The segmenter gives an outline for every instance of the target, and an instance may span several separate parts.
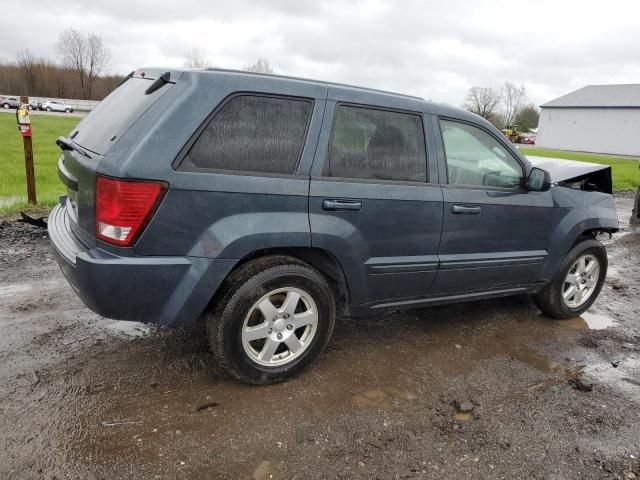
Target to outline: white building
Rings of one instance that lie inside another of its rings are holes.
[[[590,85],[541,105],[541,110],[536,145],[541,147],[566,150],[640,156],[640,84],[624,84],[620,85]]]

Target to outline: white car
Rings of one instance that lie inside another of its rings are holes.
[[[42,103],[41,110],[49,111],[56,111],[69,113],[73,112],[73,108],[67,104],[60,101],[49,100]]]

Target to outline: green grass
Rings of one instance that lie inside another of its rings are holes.
[[[34,166],[36,178],[36,190],[38,205],[45,206],[51,206],[56,203],[60,194],[64,194],[65,190],[57,175],[57,161],[61,152],[54,140],[59,136],[68,134],[81,119],[77,117],[72,117],[32,115]],[[23,140],[17,128],[15,115],[11,113],[1,113],[0,118],[0,211],[15,211],[27,208]]]
[[[519,151],[526,156],[531,156],[548,157],[602,164],[612,166],[613,191],[625,191],[637,189],[640,185],[640,159],[636,160],[598,154],[565,151],[534,148],[519,147]]]

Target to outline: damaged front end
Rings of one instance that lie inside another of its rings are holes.
[[[552,183],[558,186],[579,190],[612,194],[612,184],[611,167],[606,165],[577,161],[531,156],[526,157],[532,165],[547,171],[550,175]]]
[[[615,204],[612,193],[612,178],[610,166],[592,163],[534,156],[527,158],[532,166],[543,169],[549,173],[551,183],[554,187],[552,193],[555,205],[560,208],[567,208],[567,214],[559,224],[559,235],[565,235],[571,239],[586,235],[596,236],[600,233],[606,233],[610,235],[618,231],[619,226]]]
[[[532,166],[545,170],[549,175],[552,187],[550,191],[554,206],[564,212],[559,218],[549,241],[550,248],[546,264],[542,274],[542,279],[550,279],[554,277],[558,265],[576,243],[585,238],[597,238],[599,234],[613,234],[620,229],[612,189],[611,166],[584,162],[538,157],[526,157]]]

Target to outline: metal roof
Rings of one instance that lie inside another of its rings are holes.
[[[616,85],[590,85],[555,99],[542,105],[541,108],[640,108],[640,84],[618,84]]]

